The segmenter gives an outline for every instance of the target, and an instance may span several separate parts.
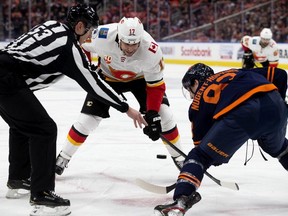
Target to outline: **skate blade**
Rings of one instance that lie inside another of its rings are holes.
[[[168,214],[168,216],[183,216],[183,213],[179,211],[175,212],[176,211],[170,211]]]
[[[66,216],[71,214],[71,212],[69,206],[63,206],[51,207],[40,205],[34,205],[32,210],[30,214],[30,216]]]
[[[9,199],[22,199],[20,198],[27,197],[29,194],[30,196],[30,191],[23,189],[8,189],[7,193],[6,194],[6,198]]]
[[[154,209],[153,216],[166,216],[160,212],[161,211],[155,210]]]
[[[174,210],[167,212],[169,213],[163,213],[158,210],[154,209],[153,216],[183,216],[184,214],[180,211],[172,211]]]

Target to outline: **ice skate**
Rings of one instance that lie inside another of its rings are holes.
[[[195,204],[201,200],[201,197],[199,193],[198,192],[194,192],[191,196],[187,197],[188,196],[182,196],[173,202],[174,203],[163,205],[159,205],[154,208],[154,216],[184,216],[187,211]]]
[[[55,170],[56,174],[61,175],[64,171],[64,169],[68,167],[68,164],[71,158],[62,151],[61,151],[56,160],[56,165]]]
[[[175,165],[178,169],[180,171],[182,169],[185,159],[184,157],[180,155],[180,156],[175,157],[171,156],[172,159]]]
[[[30,216],[65,216],[70,214],[71,213],[70,208],[70,202],[68,199],[64,199],[57,195],[52,191],[43,191],[35,194],[31,194],[30,201],[30,203],[33,207],[32,212],[31,210]]]
[[[26,196],[30,194],[30,188],[31,182],[30,177],[29,179],[19,180],[8,180],[7,184],[8,190],[6,194],[6,198],[9,199],[18,199]]]

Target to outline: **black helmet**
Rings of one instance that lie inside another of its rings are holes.
[[[67,22],[69,23],[72,28],[74,28],[76,24],[80,21],[84,22],[84,23],[87,29],[88,28],[92,27],[97,28],[99,24],[99,18],[97,14],[93,8],[89,6],[85,5],[78,4],[77,6],[72,6],[68,12],[67,18]]]
[[[182,84],[185,89],[190,89],[190,87],[194,85],[195,78],[196,79],[199,81],[199,86],[201,86],[206,79],[207,78],[212,75],[214,74],[214,73],[213,69],[206,65],[201,63],[196,63],[188,69],[188,70],[185,74],[182,80]]]

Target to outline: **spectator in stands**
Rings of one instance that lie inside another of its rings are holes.
[[[137,1],[137,5],[134,5],[135,1],[125,1],[120,5],[121,1],[101,0],[100,9],[100,22],[104,24],[118,22],[122,16],[130,17],[131,14],[140,18],[143,22],[145,29],[148,29],[154,39],[159,40],[166,36],[204,25],[208,26],[205,30],[205,37],[209,37],[209,41],[220,42],[239,42],[241,38],[239,35],[255,35],[259,33],[264,26],[269,26],[273,23],[276,23],[271,28],[277,42],[287,42],[288,28],[287,12],[288,10],[288,1],[282,0],[278,0],[271,3],[266,0],[255,0],[250,2],[239,0],[218,1],[204,0],[165,0],[149,1],[149,12],[147,13],[147,0],[141,1]],[[3,26],[7,26],[4,30],[4,38],[16,37],[26,31],[27,27],[30,28],[48,19],[52,19],[62,21],[64,17],[60,14],[66,14],[68,8],[79,2],[83,2],[84,0],[65,1],[63,0],[51,0],[49,6],[47,0],[32,1],[31,23],[29,23],[29,9],[28,0],[24,1],[12,1],[12,9],[18,8],[22,16],[20,24],[18,19],[11,18],[12,23],[11,25],[12,29],[9,29],[9,13],[8,0],[2,0],[3,8]],[[196,34],[184,34],[177,37],[178,41],[184,40],[191,41],[202,41]],[[229,18],[229,22],[224,21],[218,22],[214,22],[221,19],[234,14],[240,14],[237,16]],[[241,15],[241,10],[248,10]],[[268,14],[268,16],[260,16],[263,14]],[[13,28],[16,24],[19,28]],[[158,10],[161,12],[159,16]]]

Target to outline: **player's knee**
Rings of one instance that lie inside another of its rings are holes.
[[[82,113],[79,116],[78,120],[73,125],[76,130],[82,134],[88,135],[96,129],[100,123],[102,119],[102,118],[97,116],[89,115]]]
[[[161,104],[160,111],[159,109],[159,114],[161,117],[161,124],[162,130],[163,132],[168,131],[174,128],[176,124],[173,114],[169,106],[165,105],[166,104]]]
[[[189,158],[190,160],[194,160],[199,164],[201,164],[201,166],[204,171],[210,167],[213,162],[213,159],[206,154],[202,149],[198,148],[194,148],[189,152],[188,156],[185,161],[184,166]]]

